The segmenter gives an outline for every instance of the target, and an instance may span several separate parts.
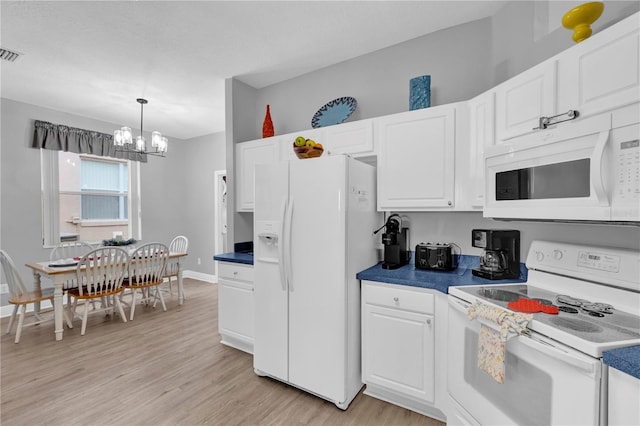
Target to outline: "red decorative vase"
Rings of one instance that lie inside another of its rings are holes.
[[[268,104],[266,107],[266,115],[263,123],[262,132],[262,137],[265,138],[274,136],[274,128],[270,113],[270,107]]]

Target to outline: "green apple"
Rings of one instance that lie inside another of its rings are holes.
[[[316,142],[310,139],[306,139],[306,146],[311,148],[315,146]]]
[[[304,137],[300,136],[298,136],[295,140],[294,142],[295,146],[301,147],[306,145],[306,140]]]

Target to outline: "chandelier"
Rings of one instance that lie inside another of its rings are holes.
[[[131,127],[123,127],[120,129],[114,131],[113,142],[117,151],[138,153],[161,156],[164,157],[168,146],[168,141],[166,137],[163,137],[161,133],[157,131],[152,131],[151,144],[151,150],[147,151],[146,141],[143,135],[143,106],[149,102],[145,99],[139,98],[135,100],[141,105],[140,131],[140,135],[133,139]]]

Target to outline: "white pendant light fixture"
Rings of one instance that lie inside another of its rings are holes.
[[[131,127],[123,127],[120,129],[114,131],[113,142],[117,151],[140,153],[161,156],[165,156],[168,146],[168,141],[166,137],[163,137],[161,133],[157,131],[152,131],[151,146],[151,150],[147,151],[146,146],[146,141],[143,135],[143,106],[149,102],[145,99],[139,98],[135,100],[141,105],[140,131],[140,135],[133,139]]]

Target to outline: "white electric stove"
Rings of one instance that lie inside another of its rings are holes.
[[[528,279],[526,284],[514,284],[455,287],[450,289],[450,294],[470,302],[477,300],[508,309],[508,304],[520,298],[533,299],[544,305],[558,306],[558,314],[534,313],[528,328],[594,357],[601,357],[604,350],[640,344],[640,253],[631,251],[609,248],[580,246],[551,242],[533,241],[527,259]]]
[[[611,248],[582,246],[544,241],[533,241],[527,258],[528,278],[526,283],[453,287],[449,288],[448,387],[452,409],[446,421],[452,424],[549,424],[606,425],[607,388],[606,384],[607,370],[601,359],[604,350],[640,344],[640,252]],[[557,310],[557,314],[536,312],[525,333],[505,342],[505,377],[503,383],[498,383],[477,366],[480,320],[467,318],[467,310],[476,301],[508,309],[508,304],[519,299],[534,299],[549,312]]]

